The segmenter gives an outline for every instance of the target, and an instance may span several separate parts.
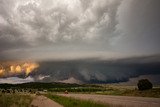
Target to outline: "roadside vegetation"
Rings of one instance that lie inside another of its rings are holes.
[[[29,107],[30,104],[33,98],[29,95],[24,95],[20,94],[22,95],[18,94],[0,94],[0,107]]]
[[[47,94],[46,96],[51,99],[64,106],[65,107],[110,107],[110,106],[105,104],[94,102],[95,101],[85,100],[77,99],[69,97],[60,96],[56,95]]]

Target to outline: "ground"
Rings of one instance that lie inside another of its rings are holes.
[[[31,107],[63,107],[63,106],[46,97],[44,96],[37,96],[32,102],[30,106]]]
[[[160,98],[155,98],[139,97],[135,97],[121,96],[117,96],[105,95],[101,95],[85,94],[60,94],[58,95],[69,97],[80,98],[78,99],[93,100],[99,102],[106,103],[112,105],[122,106],[123,107],[123,106],[126,107],[160,107]]]

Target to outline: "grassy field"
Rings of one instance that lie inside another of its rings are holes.
[[[145,90],[141,91],[136,88],[136,86],[118,86],[110,85],[112,86],[100,87],[85,87],[69,88],[53,88],[49,90],[50,92],[55,93],[60,92],[60,93],[65,91],[66,90],[70,93],[76,93],[91,94],[96,94],[111,95],[127,96],[147,97],[149,97],[160,98],[160,87],[154,87],[154,88],[149,90]]]
[[[137,86],[129,86],[113,85],[96,85],[92,86],[91,85],[84,87],[68,88],[53,88],[48,91],[55,92],[64,92],[66,90],[70,93],[80,93],[95,94],[113,95],[126,96],[130,96],[145,97],[151,97],[160,98],[160,88],[159,86],[152,88],[154,89],[146,90],[142,91],[138,90]]]
[[[145,97],[149,97],[160,98],[160,87],[157,87],[149,90],[145,90],[141,91],[135,88],[135,87],[119,86],[114,86],[112,87],[105,87],[107,88],[101,87],[103,88],[99,87],[98,88],[96,87],[82,87],[74,89],[67,88],[63,88],[63,89],[61,88],[53,89],[51,90],[55,90],[53,91],[50,91],[53,93],[60,92],[60,93],[65,91],[66,90],[70,93],[75,93],[90,94],[96,94],[111,95],[127,96]],[[56,90],[57,90],[59,91],[55,91]]]
[[[29,107],[30,104],[33,98],[29,95],[25,95],[15,94],[0,94],[0,107]]]
[[[160,87],[158,87],[148,90],[141,91],[132,87],[128,88],[130,87],[127,87],[123,86],[125,87],[119,86],[120,87],[116,86],[118,87],[113,86],[115,87],[107,87],[105,91],[100,91],[95,93],[97,94],[112,95],[127,96],[132,96],[145,97],[149,97],[160,98]]]
[[[47,97],[57,102],[65,107],[110,107],[110,106],[105,104],[99,103],[97,103],[92,101],[86,100],[88,101],[84,100],[71,98],[60,96],[48,94],[47,96],[46,94]]]

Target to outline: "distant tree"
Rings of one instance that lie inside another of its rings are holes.
[[[153,86],[151,82],[147,79],[143,79],[139,80],[139,81],[137,85],[139,90],[145,90],[152,89]]]

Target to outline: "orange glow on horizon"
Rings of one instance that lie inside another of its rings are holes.
[[[17,65],[15,69],[16,73],[21,73],[22,71],[21,66],[19,64],[18,67]]]
[[[4,65],[5,66],[1,65],[0,70],[0,77],[6,76],[10,76],[18,74],[25,74],[27,77],[31,72],[35,71],[35,69],[39,67],[39,64],[38,63],[28,62],[23,63],[25,62],[18,62],[20,63],[15,62],[15,64],[13,61],[12,63]]]
[[[34,69],[39,67],[39,65],[35,63],[31,63],[33,64],[28,64],[28,66],[26,66],[26,71],[25,69],[26,73],[25,71],[26,75],[27,75],[33,71]]]
[[[0,76],[3,76],[5,70],[4,69],[0,69]]]
[[[10,66],[10,72],[13,73],[15,72],[15,67],[14,66]]]

